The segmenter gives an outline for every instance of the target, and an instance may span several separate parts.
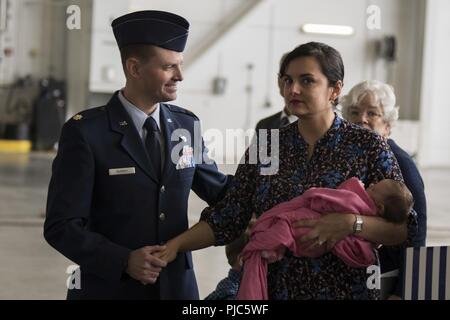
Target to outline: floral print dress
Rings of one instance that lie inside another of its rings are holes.
[[[316,143],[311,158],[307,156],[308,145],[298,131],[297,122],[279,130],[279,171],[272,175],[261,175],[261,169],[266,166],[259,162],[255,164],[244,163],[239,165],[232,184],[224,198],[214,206],[206,208],[202,213],[201,220],[207,222],[213,230],[216,241],[215,245],[225,245],[240,235],[247,226],[252,214],[256,213],[256,218],[269,209],[282,202],[288,201],[312,187],[322,187],[335,188],[341,183],[351,177],[358,177],[367,187],[385,178],[399,180],[403,179],[396,160],[385,139],[373,132],[350,123],[336,115],[331,127]],[[287,251],[283,259],[269,265],[268,276],[269,298],[278,300],[295,299],[378,299],[379,289],[369,289],[366,283],[371,273],[367,273],[365,268],[352,268],[346,265],[338,258],[329,252],[319,258],[296,257]],[[413,212],[408,222],[408,238],[413,238],[417,222]],[[272,150],[269,132],[267,149]],[[249,150],[245,154],[247,160]]]

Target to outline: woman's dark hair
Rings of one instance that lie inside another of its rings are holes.
[[[328,80],[330,87],[333,87],[339,80],[343,82],[344,76],[344,66],[342,58],[339,52],[335,49],[325,44],[317,42],[308,42],[310,43],[303,44],[297,47],[286,55],[280,65],[279,74],[280,78],[284,76],[288,65],[294,59],[302,57],[314,57],[318,62],[322,72]],[[335,105],[338,102],[336,98]]]

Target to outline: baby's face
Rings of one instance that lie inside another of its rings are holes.
[[[391,182],[387,179],[386,179],[374,184],[370,185],[366,190],[369,195],[376,204],[380,205],[384,205],[385,200],[386,196],[393,192],[392,190],[392,186]]]

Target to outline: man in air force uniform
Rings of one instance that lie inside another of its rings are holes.
[[[51,246],[80,266],[81,287],[69,288],[68,299],[198,299],[198,291],[190,253],[180,253],[174,262],[167,265],[155,256],[165,242],[188,228],[187,206],[190,189],[211,205],[222,197],[230,180],[218,171],[215,163],[198,161],[194,147],[194,124],[199,120],[194,114],[182,108],[165,103],[176,99],[177,83],[183,80],[181,71],[182,55],[188,35],[189,23],[183,18],[172,13],[157,11],[139,11],[121,16],[111,23],[118,44],[127,81],[124,88],[114,93],[107,105],[87,110],[75,115],[65,124],[60,138],[58,154],[54,161],[48,195],[44,236]],[[172,160],[172,150],[178,146],[176,157]],[[200,136],[200,154],[205,150]]]

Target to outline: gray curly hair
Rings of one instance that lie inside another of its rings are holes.
[[[399,107],[395,105],[396,101],[396,98],[393,87],[378,80],[368,80],[357,84],[351,89],[347,95],[343,96],[340,101],[341,111],[345,119],[348,118],[348,113],[349,107],[357,105],[368,93],[372,94],[375,100],[383,109],[383,120],[392,125],[399,118]]]

